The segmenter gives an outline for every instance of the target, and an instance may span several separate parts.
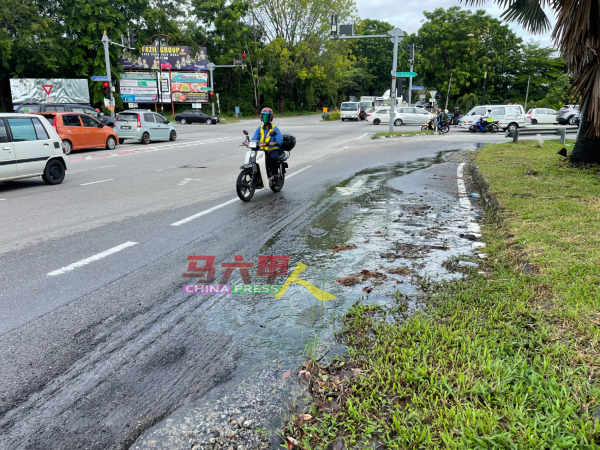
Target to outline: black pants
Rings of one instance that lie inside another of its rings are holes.
[[[277,149],[266,152],[266,164],[268,171],[269,176],[273,176],[278,174],[279,163],[278,159],[282,152],[282,150]]]

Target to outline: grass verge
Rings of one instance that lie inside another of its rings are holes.
[[[422,283],[426,290],[426,303],[418,314],[406,317],[406,301],[399,295],[388,307],[355,305],[345,317],[341,334],[350,350],[346,358],[323,367],[308,363],[300,374],[306,380],[313,398],[307,413],[292,417],[285,430],[285,437],[294,437],[304,449],[354,448],[485,449],[594,449],[600,438],[600,416],[597,411],[600,401],[599,362],[600,312],[600,167],[572,167],[556,153],[562,146],[555,141],[538,148],[535,140],[484,147],[475,159],[501,206],[502,222],[484,225],[487,258],[471,268],[447,261],[446,266],[465,275],[449,283]]]
[[[422,131],[398,132],[385,132],[375,133],[372,138],[374,139],[383,138],[409,137],[420,135],[433,135],[438,133],[432,130],[424,130]]]

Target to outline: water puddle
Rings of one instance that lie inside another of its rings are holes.
[[[244,255],[244,260],[257,260],[257,255],[284,255],[290,257],[289,274],[299,262],[307,266],[300,278],[335,296],[334,300],[319,303],[302,285],[292,284],[281,299],[274,298],[272,294],[238,294],[215,296],[209,309],[212,330],[234,334],[234,345],[230,350],[238,363],[230,381],[206,397],[185,406],[143,434],[132,447],[133,449],[164,448],[172,449],[230,448],[205,446],[221,442],[236,443],[238,450],[258,448],[266,443],[254,429],[259,428],[267,435],[279,426],[285,413],[298,402],[299,388],[293,372],[309,354],[318,356],[338,354],[344,350],[334,338],[334,333],[339,327],[339,319],[355,301],[386,304],[394,300],[398,292],[410,297],[409,308],[417,309],[419,296],[417,278],[427,277],[436,280],[457,276],[446,271],[441,263],[454,256],[472,253],[471,242],[458,235],[466,233],[467,224],[459,203],[456,187],[456,164],[446,161],[456,153],[443,151],[437,157],[364,170],[341,183],[331,186],[315,200],[311,208],[267,242],[256,255]]]

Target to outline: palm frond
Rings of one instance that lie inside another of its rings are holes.
[[[542,1],[538,0],[514,0],[502,14],[501,17],[509,22],[517,22],[525,29],[535,34],[549,31],[551,24],[543,8]],[[503,0],[499,0],[498,3]]]

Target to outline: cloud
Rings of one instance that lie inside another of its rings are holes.
[[[441,6],[439,0],[405,0],[401,2],[391,2],[388,0],[355,0],[359,11],[360,17],[385,21],[394,25],[410,33],[416,33],[424,21],[423,11],[432,11]],[[532,35],[526,31],[519,25],[515,23],[510,23],[509,25],[518,36],[522,37],[525,42],[531,39],[538,41],[545,46],[553,46],[550,38],[551,32],[538,35]],[[479,7],[470,7],[456,0],[451,0],[443,4],[448,8],[455,5],[465,9],[472,9],[470,10],[482,9],[494,17],[500,19],[502,11],[497,5],[491,2]],[[549,10],[545,10],[551,19],[552,27],[555,23],[554,15]]]

